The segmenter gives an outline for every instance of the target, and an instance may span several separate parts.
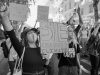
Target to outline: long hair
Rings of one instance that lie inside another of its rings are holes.
[[[28,41],[27,36],[26,34],[22,40],[22,44],[27,48],[28,47],[30,47]],[[35,43],[38,48],[39,46],[39,41],[37,37],[37,39]],[[37,36],[38,37],[38,36],[39,35],[35,32]]]
[[[78,40],[77,42],[77,37],[73,31],[73,42],[76,48],[77,48]]]
[[[74,29],[72,33],[73,33],[72,39],[73,43],[77,49],[78,40],[77,42],[77,36],[75,34]],[[70,28],[73,29],[70,25],[68,28],[68,31],[70,31]]]

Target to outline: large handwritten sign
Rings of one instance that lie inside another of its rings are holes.
[[[27,19],[28,10],[28,6],[27,5],[23,5],[14,3],[10,3],[10,20],[21,21],[26,21]]]
[[[41,45],[41,53],[61,53],[66,51],[67,49],[68,51],[68,44],[67,40],[68,36],[67,27],[62,24],[58,23],[48,22],[40,22],[40,31]]]
[[[37,15],[37,21],[47,21],[48,20],[49,8],[48,6],[38,6]]]

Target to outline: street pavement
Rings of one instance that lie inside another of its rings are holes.
[[[90,65],[89,57],[84,57],[86,58],[81,58],[81,63],[82,75],[90,75],[91,63]]]
[[[7,74],[9,70],[8,65],[8,61],[7,63],[8,59],[4,58],[2,51],[0,51],[0,75],[7,75]],[[82,75],[90,75],[90,69],[91,65],[89,61],[89,58],[81,58],[81,63]],[[55,71],[54,75],[55,75],[59,74],[56,72],[58,72],[57,67],[58,60],[54,60],[57,62],[53,62],[55,63],[53,64],[57,66],[54,66],[54,71],[55,69],[54,73]]]

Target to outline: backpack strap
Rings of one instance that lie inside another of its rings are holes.
[[[8,50],[9,50],[9,52],[12,47],[12,43],[10,47]]]

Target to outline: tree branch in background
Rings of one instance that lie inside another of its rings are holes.
[[[92,35],[96,36],[98,31],[100,27],[100,25],[97,24],[96,26],[97,26],[92,33]]]
[[[100,0],[93,0],[94,13],[95,21],[95,23],[98,22],[99,17],[98,12],[98,4]]]

